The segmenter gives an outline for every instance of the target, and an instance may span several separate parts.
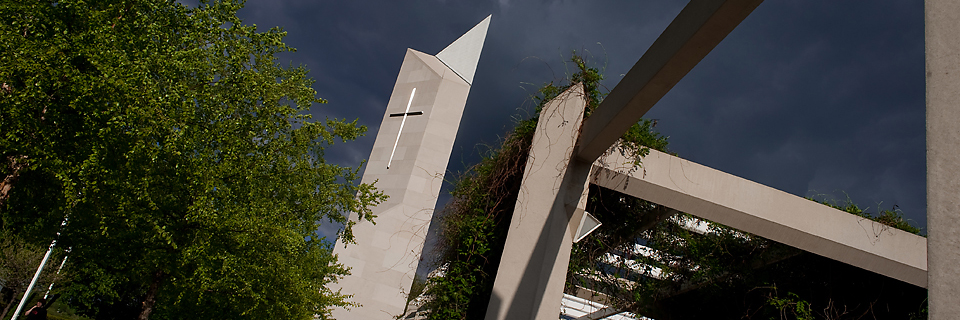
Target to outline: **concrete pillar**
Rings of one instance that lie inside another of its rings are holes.
[[[926,93],[927,195],[929,319],[955,319],[960,313],[960,2],[953,0],[925,0]]]
[[[518,197],[485,319],[557,319],[560,311],[562,295],[574,234],[578,223],[585,207],[587,179],[591,164],[573,160],[572,155],[582,122],[585,104],[583,89],[578,83],[547,104],[541,112],[529,157],[526,165],[521,189]]]

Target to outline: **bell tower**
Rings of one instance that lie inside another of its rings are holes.
[[[345,245],[338,239],[334,252],[342,264],[351,268],[351,274],[338,282],[342,293],[353,295],[352,301],[362,304],[349,310],[338,309],[333,312],[337,319],[389,319],[402,313],[419,261],[425,238],[433,213],[483,45],[491,17],[483,20],[435,56],[411,49],[407,50],[362,178],[363,183],[376,183],[376,187],[389,195],[389,199],[373,209],[376,225],[369,223],[358,223],[353,228],[356,244]],[[356,215],[351,213],[351,220],[356,221]]]

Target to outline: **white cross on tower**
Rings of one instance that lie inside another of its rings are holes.
[[[391,117],[402,117],[400,127],[397,133],[397,136],[389,159],[386,168],[389,169],[395,154],[397,146],[399,143],[403,128],[405,123],[408,116],[417,115],[422,115],[423,111],[410,112],[410,108],[414,98],[416,92],[416,88],[413,88],[410,95],[406,108],[405,112],[401,113],[393,113],[388,116]]]

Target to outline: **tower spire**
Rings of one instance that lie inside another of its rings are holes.
[[[438,53],[436,57],[456,73],[468,83],[472,85],[472,83],[490,21],[492,15],[488,15],[486,18]]]

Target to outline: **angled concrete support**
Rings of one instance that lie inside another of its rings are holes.
[[[926,85],[927,191],[927,224],[929,232],[928,252],[929,274],[929,319],[955,319],[960,312],[960,246],[960,35],[960,2],[949,0],[925,0]]]
[[[485,319],[531,319],[554,320],[558,317],[569,258],[574,234],[582,216],[586,200],[586,178],[589,174],[590,164],[571,160],[586,104],[582,86],[577,84],[547,104],[541,112],[529,157],[526,164],[521,188],[516,204]]]
[[[578,142],[577,156],[583,161],[592,162],[604,152],[630,127],[634,124],[760,4],[763,0],[692,0],[671,23],[604,100],[590,118],[585,121],[581,137]]]
[[[922,287],[927,287],[927,242],[925,238],[883,225],[800,197],[651,149],[650,154],[643,159],[641,168],[634,167],[632,161],[615,152],[598,159],[591,175],[591,183],[624,193],[807,251]]]

